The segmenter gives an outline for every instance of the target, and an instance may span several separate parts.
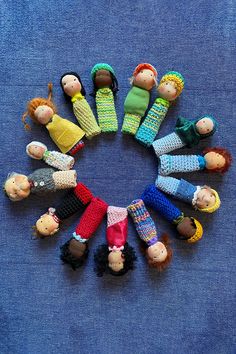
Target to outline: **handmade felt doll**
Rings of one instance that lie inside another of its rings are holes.
[[[192,217],[185,216],[183,212],[182,212],[173,204],[166,197],[162,192],[158,190],[154,184],[147,187],[143,193],[141,198],[144,202],[146,206],[149,206],[159,213],[170,222],[175,225],[178,234],[177,238],[180,239],[185,240],[189,243],[194,243],[201,239],[203,234],[203,230],[202,226],[199,221],[198,221]]]
[[[167,155],[167,154],[159,156],[159,168],[158,173],[163,176],[168,175],[172,173],[183,172],[191,172],[201,170],[206,170],[210,172],[214,172],[225,173],[229,168],[231,164],[232,160],[231,154],[225,149],[220,147],[216,147],[212,148],[206,148],[203,152],[203,156],[199,155]]]
[[[94,197],[84,212],[79,222],[73,235],[61,248],[61,255],[60,257],[63,262],[68,264],[75,270],[83,265],[84,261],[87,259],[89,251],[88,247],[88,243],[91,238],[98,228],[107,212],[108,205],[104,201],[99,198]]]
[[[128,134],[135,135],[138,129],[141,119],[145,114],[146,110],[147,110],[150,98],[150,92],[153,87],[157,85],[157,72],[155,68],[150,64],[146,63],[142,63],[137,66],[134,71],[132,77],[130,81],[132,87],[128,94],[124,103],[124,108],[125,114],[122,128],[122,132]]]
[[[196,209],[203,212],[212,213],[216,211],[220,206],[221,202],[218,194],[215,190],[210,187],[205,185],[203,186],[196,186],[183,179],[177,179],[172,177],[159,175],[156,180],[156,187],[160,190],[172,196],[177,199],[181,200],[192,205]]]
[[[137,232],[142,241],[146,244],[146,249],[145,251],[147,260],[149,265],[161,271],[165,269],[169,264],[172,258],[172,251],[169,245],[169,240],[167,235],[162,235],[161,239],[157,234],[157,231],[154,222],[146,208],[144,203],[142,199],[138,199],[131,202],[127,209],[129,213],[132,218]]]
[[[214,134],[216,130],[217,124],[216,120],[212,116],[206,115],[192,121],[184,118],[178,118],[174,132],[160,139],[155,140],[152,145],[157,156],[161,156],[162,155],[186,146],[186,147],[190,148],[199,144],[200,140],[208,137]]]
[[[98,276],[102,276],[105,271],[113,275],[123,275],[130,270],[134,268],[134,263],[136,259],[135,253],[132,247],[127,243],[128,213],[126,208],[115,207],[113,206],[109,206],[107,212],[107,231],[106,235],[107,239],[107,243],[100,246],[97,250],[94,256],[95,264],[95,271]]]
[[[47,213],[44,214],[38,219],[34,228],[37,236],[40,237],[52,236],[59,231],[59,227],[61,222],[74,214],[79,211],[83,212],[88,204],[90,203],[93,197],[92,193],[85,185],[81,183],[77,183],[76,187],[65,195],[60,204],[56,208],[49,208]]]
[[[93,81],[94,87],[94,95],[96,102],[97,112],[98,118],[98,122],[102,132],[108,132],[106,133],[115,132],[118,130],[118,122],[115,107],[114,101],[114,97],[118,89],[118,83],[113,68],[109,65],[105,63],[98,63],[92,68],[91,75]]]
[[[65,171],[56,171],[50,168],[41,168],[43,169],[38,169],[28,176],[14,172],[9,174],[4,184],[4,188],[5,192],[11,201],[19,201],[28,197],[30,193],[34,194],[43,195],[47,194],[49,192],[55,192],[56,190],[73,188],[76,186],[76,182],[77,174],[75,170]]]
[[[81,127],[84,131],[87,138],[91,139],[95,136],[101,133],[101,129],[98,125],[94,115],[85,97],[86,93],[80,77],[77,73],[73,72],[68,72],[63,74],[60,80],[60,84],[64,93],[65,97],[71,101],[73,105],[73,111]]]
[[[57,151],[49,151],[46,145],[40,142],[36,141],[33,141],[26,146],[26,151],[27,155],[34,159],[38,160],[42,160],[49,165],[62,171],[69,170],[73,167],[74,163],[75,162],[74,157],[61,153]]]
[[[77,152],[84,147],[84,143],[82,139],[85,134],[83,130],[79,127],[73,123],[66,119],[61,118],[60,116],[56,114],[56,107],[52,101],[52,83],[49,83],[48,86],[49,93],[47,99],[38,97],[31,100],[28,104],[27,111],[23,114],[22,119],[26,129],[30,129],[30,126],[26,123],[26,119],[28,115],[34,122],[45,126],[47,129],[51,138],[61,151],[63,153],[68,153],[73,155]]]
[[[160,97],[156,99],[153,105],[149,111],[146,117],[136,133],[135,138],[142,144],[149,147],[153,142],[165,117],[167,113],[171,103],[180,95],[184,87],[184,80],[183,76],[179,73],[174,71],[170,71],[163,76],[157,89]]]

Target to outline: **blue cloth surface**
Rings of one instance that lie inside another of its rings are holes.
[[[1,37],[0,54],[1,152],[1,184],[10,171],[30,173],[37,168],[46,167],[43,162],[31,160],[25,153],[25,146],[32,140],[43,141],[51,149],[55,147],[44,128],[33,124],[30,132],[25,132],[20,119],[29,99],[39,96],[46,97],[48,81],[54,82],[54,99],[60,115],[75,122],[71,104],[65,102],[59,83],[60,75],[70,70],[79,72],[88,93],[93,91],[89,70],[98,62],[108,62],[115,69],[120,89],[116,102],[119,121],[119,132],[113,136],[103,134],[86,143],[84,151],[80,152],[76,166],[79,179],[90,187],[95,195],[102,197],[109,205],[124,206],[140,196],[146,185],[154,183],[157,171],[157,159],[153,151],[138,144],[132,136],[122,136],[120,131],[123,117],[123,102],[130,88],[128,79],[139,62],[149,62],[157,68],[160,77],[169,70],[177,70],[185,76],[186,86],[178,102],[171,107],[159,131],[159,138],[173,131],[178,115],[193,119],[206,114],[214,115],[220,124],[215,136],[204,141],[195,149],[182,149],[181,153],[198,153],[209,144],[227,146],[234,155],[236,147],[235,132],[236,32],[235,28],[236,2],[231,0],[188,0],[84,1],[37,0],[14,1],[0,0],[0,14]],[[170,267],[160,274],[148,268],[145,258],[139,251],[138,237],[130,219],[129,226],[129,242],[136,250],[138,257],[136,270],[121,277],[106,276],[98,279],[93,271],[93,252],[105,239],[106,222],[104,222],[90,243],[90,256],[84,267],[75,272],[62,264],[59,258],[59,248],[72,234],[78,222],[78,216],[74,216],[64,223],[61,232],[50,239],[31,240],[31,227],[47,208],[56,204],[63,195],[62,191],[44,198],[33,195],[25,201],[13,203],[1,192],[0,282],[1,286],[0,307],[0,354],[7,354],[154,354],[232,354],[236,352],[235,329],[235,250],[235,166],[224,176],[198,172],[184,176],[194,185],[209,184],[221,193],[222,207],[213,215],[205,215],[193,211],[183,203],[174,201],[186,214],[192,214],[202,222],[206,234],[198,244],[187,244],[174,238],[174,228],[155,213],[151,212],[159,232],[168,232],[173,241],[174,258]],[[88,95],[89,103],[95,108],[94,99]],[[150,106],[157,94],[153,91]]]

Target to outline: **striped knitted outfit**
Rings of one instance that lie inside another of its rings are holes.
[[[169,134],[164,137],[160,139],[155,140],[152,145],[157,156],[158,157],[162,155],[181,148],[185,146],[184,142],[180,139],[179,135],[175,132],[174,132],[170,134]]]
[[[127,208],[128,211],[133,220],[136,230],[140,238],[149,246],[153,245],[154,244],[158,241],[158,238],[156,228],[154,222],[146,208],[144,203],[142,199],[139,199],[132,201],[130,205]]]
[[[73,104],[73,110],[76,117],[87,138],[90,139],[97,135],[101,133],[101,129],[98,125],[93,113],[87,101],[84,96],[79,93],[74,96],[71,100]]]
[[[157,98],[152,106],[143,122],[139,128],[135,136],[136,140],[137,140],[142,144],[149,147],[153,142],[159,130],[160,126],[164,119],[168,111],[168,109],[170,105],[169,101],[166,100],[161,98]]]
[[[107,242],[109,247],[114,250],[117,248],[123,247],[125,244],[127,239],[128,221],[128,213],[126,208],[117,207],[113,206],[109,206],[107,210],[107,230],[106,234]]]
[[[173,173],[183,172],[183,173],[187,172],[191,172],[201,170],[205,168],[205,160],[203,156],[197,155],[161,155],[159,158],[159,171],[158,169],[159,174],[164,176]]]
[[[109,88],[100,88],[96,93],[96,102],[98,118],[98,122],[102,132],[116,132],[118,129],[118,122],[115,107],[114,100],[114,96],[112,90]]]
[[[75,161],[73,157],[65,154],[63,154],[57,151],[50,151],[46,150],[44,153],[43,158],[44,161],[49,165],[60,170],[70,170],[73,166]]]

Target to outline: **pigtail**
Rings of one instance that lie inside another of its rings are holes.
[[[48,84],[48,100],[51,101],[52,101],[52,94],[53,84],[54,83],[50,82]]]
[[[29,124],[27,122],[26,124],[26,119],[28,115],[28,111],[26,111],[22,116],[22,121],[24,125],[25,130],[27,130],[27,131],[31,130],[31,128]]]

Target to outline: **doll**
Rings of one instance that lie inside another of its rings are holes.
[[[128,216],[127,218],[128,213],[126,208],[115,207],[113,206],[109,206],[107,212],[107,234],[106,232],[107,243],[100,246],[95,253],[94,257],[95,263],[95,271],[98,276],[102,276],[106,272],[116,276],[123,275],[130,270],[134,268],[134,263],[136,259],[135,253],[133,249],[127,242]]]
[[[160,97],[156,99],[143,122],[136,133],[135,138],[142,144],[148,147],[152,144],[166,115],[171,103],[181,94],[184,87],[184,80],[183,76],[179,73],[174,71],[170,71],[163,76],[157,89]]]
[[[75,270],[83,265],[84,261],[87,259],[89,251],[88,246],[88,242],[98,228],[106,214],[108,205],[104,201],[99,198],[94,197],[84,212],[79,222],[73,235],[61,248],[61,255],[60,257],[63,262],[69,264],[73,270]]]
[[[138,199],[131,202],[131,204],[127,208],[129,213],[132,218],[135,225],[136,230],[138,234],[141,239],[146,245],[145,253],[149,266],[155,268],[160,271],[164,270],[169,264],[172,258],[172,251],[169,245],[169,240],[167,235],[164,235],[160,238],[158,237],[156,228],[154,222],[146,208],[144,203],[142,199]]]
[[[225,173],[229,168],[231,164],[232,160],[231,154],[225,149],[220,147],[216,147],[212,148],[206,148],[203,152],[203,156],[199,155],[167,155],[167,154],[159,156],[159,174],[164,176],[172,173],[183,172],[191,172],[201,170],[207,170],[208,172],[212,172]]]
[[[60,204],[56,208],[49,208],[47,213],[43,214],[37,221],[35,227],[34,225],[35,231],[37,236],[43,238],[41,237],[51,236],[60,230],[59,229],[60,223],[64,220],[68,218],[77,212],[81,211],[82,212],[91,201],[93,197],[92,193],[85,185],[81,183],[77,183],[76,187],[65,195]]]
[[[38,97],[31,100],[28,104],[27,111],[23,114],[22,119],[26,129],[30,130],[30,126],[26,123],[26,119],[28,115],[34,122],[45,126],[47,129],[51,138],[61,151],[63,153],[68,153],[72,155],[76,154],[78,151],[84,147],[84,143],[82,139],[85,134],[83,130],[79,127],[73,123],[66,119],[62,118],[56,114],[56,107],[52,101],[52,83],[49,83],[48,86],[49,93],[47,99]]]
[[[155,185],[151,185],[146,188],[141,197],[144,202],[146,206],[149,206],[159,213],[170,222],[175,225],[178,234],[175,236],[179,239],[185,240],[189,243],[194,243],[201,239],[203,235],[203,230],[202,226],[199,221],[191,217],[185,216],[183,212],[182,212],[173,204],[168,200],[164,194],[155,187]]]
[[[101,129],[98,125],[93,113],[85,97],[86,93],[80,77],[77,73],[73,72],[67,72],[61,76],[60,83],[62,89],[64,93],[65,97],[71,101],[73,105],[73,111],[81,127],[84,131],[87,138],[91,139],[95,136],[101,133]]]
[[[109,65],[105,63],[99,63],[92,68],[91,75],[93,81],[94,87],[94,96],[96,100],[97,113],[98,117],[98,122],[102,132],[116,132],[118,129],[118,122],[115,107],[114,101],[114,97],[118,90],[118,83],[113,68]]]
[[[155,152],[158,157],[162,155],[186,146],[186,147],[190,148],[199,144],[200,140],[208,137],[214,134],[217,127],[217,123],[215,119],[211,116],[205,115],[193,121],[183,118],[178,118],[174,132],[164,137],[153,142],[152,146],[153,146]]]
[[[155,68],[151,65],[147,63],[140,63],[135,69],[132,77],[130,81],[132,87],[127,96],[124,103],[124,108],[125,114],[122,128],[122,132],[128,134],[135,135],[137,131],[142,117],[144,116],[149,104],[150,96],[150,92],[153,87],[157,85],[157,72]]]
[[[40,142],[36,141],[33,141],[27,145],[26,148],[26,152],[28,156],[34,159],[38,160],[42,160],[49,165],[62,171],[69,170],[73,167],[74,163],[75,162],[74,157],[61,153],[57,151],[49,151],[46,145]]]
[[[215,190],[210,187],[205,185],[203,186],[196,186],[183,179],[177,179],[172,177],[159,175],[156,180],[156,187],[160,190],[172,196],[177,199],[181,200],[192,205],[196,209],[203,212],[212,213],[216,211],[220,206],[221,202],[218,194]]]
[[[4,184],[4,188],[5,192],[11,201],[19,201],[28,197],[30,193],[34,194],[43,195],[47,194],[49,192],[55,192],[56,190],[73,188],[76,186],[76,182],[77,174],[75,170],[65,171],[56,171],[50,168],[41,168],[43,169],[38,169],[28,176],[14,172],[9,174]]]

